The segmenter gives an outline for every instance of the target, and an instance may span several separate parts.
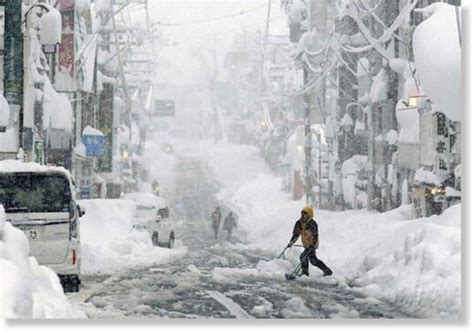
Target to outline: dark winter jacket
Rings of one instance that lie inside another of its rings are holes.
[[[232,214],[231,216],[230,214],[228,215],[227,215],[224,221],[223,228],[225,230],[230,230],[236,227],[236,221]]]
[[[222,215],[220,211],[216,210],[212,213],[212,216],[211,216],[213,224],[219,225],[221,222]]]
[[[305,222],[301,219],[296,222],[293,231],[293,235],[290,241],[292,243],[296,242],[299,236],[301,236],[302,241],[304,248],[313,247],[317,249],[319,246],[319,239],[318,226],[316,222],[313,218],[313,213],[312,209],[305,208],[304,210],[308,213],[309,217],[309,221]]]

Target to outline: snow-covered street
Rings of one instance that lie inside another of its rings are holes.
[[[218,202],[215,195],[219,190],[213,182],[207,180],[208,173],[197,160],[187,157],[178,157],[178,188],[187,188],[186,203],[180,202],[176,196],[175,203],[184,209],[177,212],[176,218],[185,221],[178,233],[179,245],[186,248],[186,252],[169,262],[120,271],[111,276],[91,275],[84,277],[82,292],[70,296],[70,300],[85,312],[91,318],[118,318],[122,317],[145,318],[360,318],[405,318],[410,316],[395,306],[351,289],[337,278],[325,278],[317,276],[296,281],[287,281],[282,272],[291,268],[289,261],[275,260],[275,255],[272,251],[246,250],[246,240],[235,236],[228,243],[223,233],[216,242],[212,233],[210,222],[205,213],[207,207],[214,207]]]
[[[249,1],[155,0],[0,0],[0,271],[0,317],[11,319],[162,319],[236,319],[247,323],[251,319],[362,319],[393,319],[413,323],[431,319],[465,324],[468,292],[466,271],[467,213],[469,159],[465,160],[468,132],[463,122],[464,74],[462,50],[466,43],[461,0],[253,0]]]

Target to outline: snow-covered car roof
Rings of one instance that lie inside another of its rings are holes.
[[[0,173],[23,173],[27,172],[38,173],[63,173],[66,177],[71,178],[70,172],[63,167],[41,165],[37,163],[31,162],[24,162],[17,160],[2,160],[0,163]]]
[[[131,200],[137,203],[137,205],[144,206],[154,207],[159,209],[164,208],[168,206],[167,200],[161,197],[159,197],[153,194],[149,193],[133,192],[135,193],[129,193],[124,195],[122,198]]]

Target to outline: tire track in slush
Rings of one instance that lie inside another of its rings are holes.
[[[187,254],[175,261],[168,263],[121,273],[112,280],[108,279],[103,284],[97,276],[99,286],[92,287],[94,294],[89,297],[83,309],[93,318],[116,317],[149,318],[234,318],[240,319],[263,318],[403,318],[410,317],[393,305],[367,297],[332,278],[319,278],[305,279],[289,282],[283,278],[272,278],[253,275],[233,275],[229,278],[217,279],[213,275],[215,268],[255,269],[259,260],[272,257],[273,254],[233,247],[224,242],[216,241],[213,237],[208,216],[213,208],[218,202],[215,196],[218,189],[197,160],[188,157],[180,159],[176,188],[181,190],[171,198],[172,205],[182,208],[176,211],[177,217],[183,220],[185,227],[179,232],[181,241],[188,249]],[[181,196],[184,188],[187,196]],[[89,281],[94,282],[94,276]]]

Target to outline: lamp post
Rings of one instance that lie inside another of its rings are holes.
[[[58,46],[61,42],[62,24],[61,14],[53,7],[46,3],[35,3],[27,8],[22,23],[25,27],[24,52],[28,57],[37,55],[37,53],[31,51],[35,46],[38,41],[41,48],[47,59],[47,62],[50,68],[48,75],[50,82],[54,83],[55,69],[56,63],[55,56]],[[30,119],[30,126],[36,127],[38,131],[37,134],[32,133],[28,141],[25,136],[25,142],[31,142],[32,146],[32,160],[41,164],[45,162],[45,141],[42,117],[43,111],[43,99],[34,106],[32,119],[25,116],[25,125],[29,124],[27,119]],[[30,25],[30,13],[35,13],[37,18],[36,25]],[[25,68],[29,68],[31,63],[35,64],[37,59],[25,59]],[[32,82],[36,89],[44,90],[44,83]],[[29,78],[32,74],[30,69],[25,72],[25,81],[29,83]],[[33,9],[41,9],[37,13]],[[32,37],[33,36],[37,37],[37,41]]]

